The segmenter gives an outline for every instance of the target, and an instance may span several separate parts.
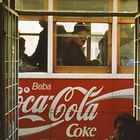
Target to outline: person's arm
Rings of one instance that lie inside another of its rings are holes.
[[[70,57],[71,60],[70,60],[74,67],[75,66],[86,66],[87,65],[87,61],[85,56],[83,52],[82,53],[82,49],[81,51],[78,47],[78,50],[76,47],[72,47],[74,48],[70,49],[70,53],[69,51],[70,55],[71,59]]]
[[[95,60],[89,61],[88,60],[87,65],[92,66],[100,66],[100,61],[97,59],[93,59]]]

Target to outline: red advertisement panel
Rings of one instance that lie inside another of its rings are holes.
[[[104,140],[110,136],[113,132],[113,120],[117,114],[124,112],[132,113],[133,109],[133,95],[134,91],[133,86],[133,80],[111,79],[76,79],[20,79],[19,82],[19,128],[20,126],[19,132],[20,140],[76,140]]]

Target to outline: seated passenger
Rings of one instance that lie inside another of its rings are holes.
[[[137,122],[133,128],[128,138],[128,140],[140,140],[140,122],[138,120]]]
[[[89,61],[86,57],[82,49],[83,46],[87,40],[87,36],[89,33],[89,29],[88,31],[87,27],[84,25],[85,24],[80,22],[75,25],[74,30],[72,34],[73,35],[72,38],[68,39],[67,38],[66,44],[68,45],[63,45],[66,47],[64,47],[65,49],[62,56],[63,64],[63,65],[68,66],[95,66],[99,65],[99,61],[97,60],[95,60]]]
[[[136,124],[136,120],[135,117],[134,117],[131,115],[127,113],[121,113],[123,114],[119,114],[115,119],[114,122],[114,126],[115,130],[114,131],[114,135],[109,138],[108,140],[128,140],[128,137],[129,139],[131,132],[132,134],[132,131],[134,128]]]
[[[47,20],[46,22],[43,18],[43,20],[40,20],[39,23],[41,26],[42,28],[43,26],[43,30],[40,32],[39,39],[37,47],[35,51],[29,59],[28,59],[31,64],[39,67],[40,68],[40,72],[41,71],[47,72],[47,60],[48,46],[47,48],[48,44],[48,27]]]
[[[30,65],[28,61],[26,60],[28,60],[28,56],[24,53],[25,51],[25,39],[21,37],[20,36],[19,43],[19,72],[30,72],[37,71],[40,69],[36,66]]]
[[[66,34],[66,32],[64,26],[60,25],[58,25],[57,28],[57,65],[63,65],[62,59],[62,55],[64,50],[64,41],[65,37],[64,39],[64,34]]]

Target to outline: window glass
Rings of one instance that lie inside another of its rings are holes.
[[[39,33],[42,31],[42,27],[40,26],[38,21],[19,21],[19,32],[21,36],[22,37],[26,40],[25,43],[25,53],[29,56],[30,56],[34,53],[38,43],[39,37]]]
[[[82,11],[97,12],[95,11],[109,12],[113,12],[113,2],[115,2],[116,4],[116,0],[50,0],[52,4],[48,5],[48,0],[15,0],[15,6],[16,10],[23,11],[48,11],[48,9],[53,9],[51,10],[54,11],[70,11],[68,12]],[[117,0],[117,2],[116,6],[118,7],[118,12],[137,12],[138,10],[138,0]],[[50,5],[50,8],[49,7]]]
[[[43,28],[39,25],[39,21],[19,21],[19,32],[22,33],[38,33],[39,34],[42,29]]]
[[[21,72],[25,72],[40,71],[47,72],[47,45],[48,35],[47,37],[48,31],[48,25],[47,21],[44,20],[46,19],[42,19],[39,21],[19,21],[19,30],[20,34],[19,43],[19,71]]]
[[[138,0],[118,0],[118,11],[123,12],[137,12],[138,10]]]
[[[120,24],[120,65],[123,66],[128,66],[126,67],[134,66],[134,24]]]
[[[85,0],[87,1],[83,0],[54,0],[54,5],[53,3],[54,11],[56,10],[59,11],[76,11],[74,10],[79,11],[107,11],[112,10],[112,0],[100,0],[102,1],[98,0],[100,1],[94,0]]]
[[[108,56],[108,36],[109,24],[107,23],[91,23],[91,53],[90,51],[91,55],[91,59],[90,60],[98,58],[100,61],[101,65],[109,65],[107,64]]]
[[[39,37],[38,35],[34,36],[36,35],[32,36],[34,35],[23,35],[19,36],[22,37],[26,40],[25,45],[25,54],[28,54],[26,55],[31,56],[35,51],[38,43]]]
[[[57,65],[66,66],[108,66],[108,47],[109,23],[93,23],[73,22],[58,22],[56,23],[57,27]]]
[[[23,10],[21,11],[28,10],[47,10],[48,8],[48,0],[15,0],[16,11],[17,10]]]

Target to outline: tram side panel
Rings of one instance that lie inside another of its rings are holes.
[[[124,112],[133,113],[133,80],[129,79],[20,79],[19,82],[19,139],[22,140],[31,140],[29,139],[38,140],[75,140],[78,138],[80,140],[103,140],[107,138],[113,134],[113,120],[117,114]]]

